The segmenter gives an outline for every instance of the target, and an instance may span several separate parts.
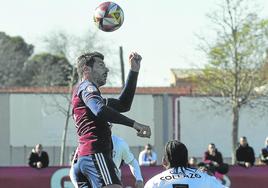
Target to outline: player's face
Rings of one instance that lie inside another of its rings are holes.
[[[101,86],[105,84],[106,82],[109,70],[106,66],[102,59],[97,57],[95,57],[95,63],[93,64],[92,71],[92,78],[96,85]]]
[[[150,155],[152,154],[152,150],[151,149],[147,149],[146,152],[149,156]]]
[[[208,151],[211,153],[215,151],[215,145],[210,144],[208,147]]]
[[[247,141],[247,139],[243,138],[241,138],[240,141],[240,145],[245,146],[248,144]]]
[[[42,149],[42,146],[40,145],[36,145],[35,150],[37,153],[41,153]]]
[[[189,165],[194,166],[196,165],[196,160],[194,158],[190,158],[189,161]]]

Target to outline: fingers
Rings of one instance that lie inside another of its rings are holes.
[[[134,123],[133,128],[137,130],[137,136],[142,137],[150,138],[151,134],[151,130],[149,126],[145,125],[135,122]]]
[[[134,57],[134,52],[132,52],[131,54],[130,52],[129,59],[133,59]]]
[[[137,136],[142,137],[150,138],[151,134],[151,132],[150,127],[147,126],[142,128],[137,132]]]
[[[136,52],[132,52],[131,54],[130,52],[129,59],[132,60],[132,59],[139,60],[139,62],[142,58],[141,55],[140,55]]]

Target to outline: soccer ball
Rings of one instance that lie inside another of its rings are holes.
[[[123,23],[124,19],[124,15],[123,11],[120,6],[115,3],[111,2],[102,2],[95,10],[93,19],[97,27],[103,31],[107,32],[111,32],[116,30],[120,28],[120,27]]]

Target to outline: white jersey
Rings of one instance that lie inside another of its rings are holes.
[[[113,149],[113,160],[117,168],[119,169],[120,165],[123,159],[125,163],[128,164],[134,159],[134,157],[132,153],[129,148],[128,144],[122,139],[114,135],[112,135]]]
[[[147,155],[145,150],[144,150],[140,152],[139,157],[139,165],[146,166],[150,166],[150,161],[157,161],[157,154],[153,151],[152,150],[152,155],[150,156]]]
[[[190,168],[178,167],[180,168],[172,168],[165,171],[157,175],[152,178],[146,183],[144,188],[226,188],[213,176],[211,176],[204,172],[202,172],[196,169]]]
[[[127,143],[121,138],[114,135],[112,135],[113,149],[113,160],[117,168],[119,169],[118,176],[121,177],[121,172],[119,168],[121,164],[121,163],[123,159],[125,163],[129,165],[131,173],[132,173],[136,180],[137,181],[143,181],[140,168],[138,163],[131,151]]]

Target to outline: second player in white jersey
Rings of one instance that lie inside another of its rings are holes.
[[[165,171],[157,175],[152,178],[145,184],[145,188],[224,188],[224,186],[213,176],[211,176],[206,173],[196,169],[190,168],[180,167],[176,167],[178,168],[172,168]]]
[[[134,156],[130,150],[128,144],[121,138],[117,136],[113,135],[112,134],[113,152],[113,160],[117,168],[120,170],[120,166],[122,162],[122,160],[127,164],[129,165],[131,172],[135,178],[136,180],[136,187],[143,187],[143,179],[142,177],[140,168],[138,163]],[[118,175],[121,176],[121,175],[122,174]]]
[[[226,188],[213,176],[211,176],[206,173],[201,171],[194,168],[188,168],[188,151],[186,146],[182,143],[177,140],[170,140],[165,146],[164,155],[162,163],[166,170],[150,179],[145,185],[145,188]]]

